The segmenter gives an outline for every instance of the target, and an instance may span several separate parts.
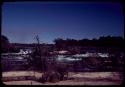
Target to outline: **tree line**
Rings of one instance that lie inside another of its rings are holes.
[[[95,38],[91,40],[89,39],[83,39],[79,40],[67,38],[67,39],[60,38],[56,38],[54,41],[53,49],[56,48],[57,50],[66,49],[66,48],[71,46],[72,47],[78,47],[76,46],[85,47],[98,47],[113,48],[118,48],[123,49],[124,47],[124,41],[123,37],[117,36],[100,36],[102,37],[98,37],[100,38],[98,39]],[[2,53],[11,52],[18,52],[19,50],[20,49],[15,46],[17,45],[22,46],[24,47],[29,46],[33,47],[37,45],[38,44],[33,43],[35,44],[14,44],[10,43],[8,38],[6,36],[2,35],[1,38],[1,49],[2,47],[1,51]],[[46,46],[48,45],[49,47],[49,44],[46,44]],[[42,44],[39,45],[42,46]]]
[[[117,36],[110,37],[112,36],[103,36],[98,39],[91,39],[93,40],[85,39],[78,40],[72,39],[68,39],[70,38],[66,39],[58,38],[54,40],[56,47],[60,49],[62,48],[66,48],[68,46],[82,46],[86,47],[84,46],[91,47],[110,47],[123,48],[124,40],[122,37],[119,36],[115,37]]]

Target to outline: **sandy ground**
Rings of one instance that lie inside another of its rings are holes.
[[[2,73],[2,77],[12,77],[25,76],[33,76],[38,77],[38,78],[42,76],[43,73],[31,71],[13,71],[9,72],[4,72]]]
[[[122,83],[120,82],[106,81],[95,81],[97,82],[93,81],[81,81],[77,82],[69,80],[65,81],[61,81],[54,83],[48,83],[50,82],[44,83],[37,82],[35,81],[27,80],[25,81],[14,81],[8,82],[4,82],[5,85],[119,85]]]
[[[42,83],[34,81],[29,80],[23,81],[9,81],[3,82],[4,84],[9,85],[119,85],[121,84],[123,80],[122,75],[118,72],[79,72],[77,73],[69,72],[69,78],[71,79],[67,80],[61,81],[53,83],[48,82],[44,83]],[[3,72],[2,75],[3,79],[5,77],[11,77],[26,76],[34,76],[34,72],[32,71],[27,72],[25,71],[18,71],[14,72]],[[35,77],[38,78],[42,76],[42,73],[36,72],[35,73]]]

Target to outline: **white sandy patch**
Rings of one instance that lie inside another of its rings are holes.
[[[24,76],[33,76],[38,77],[42,76],[43,73],[36,72],[32,71],[14,71],[10,72],[4,72],[2,73],[2,77],[11,77]]]
[[[115,78],[113,77],[118,78],[119,78],[119,74],[115,72],[84,72],[86,73],[82,72],[84,73],[79,73],[72,76],[72,77],[76,78],[75,77],[79,78],[83,77],[84,78]]]

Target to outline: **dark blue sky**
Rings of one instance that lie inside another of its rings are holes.
[[[38,34],[40,38],[40,41],[46,43],[52,43],[55,38],[62,38],[67,39],[65,38],[80,39],[86,38],[90,39],[94,38],[98,38],[101,36],[105,36],[109,35],[114,36],[124,36],[124,25],[122,7],[120,3],[106,2],[108,3],[98,2],[62,2],[35,2],[5,2],[2,6],[2,34],[8,37],[10,42],[17,43],[35,43],[36,41],[34,38],[35,35]]]

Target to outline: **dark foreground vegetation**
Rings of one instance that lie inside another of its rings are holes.
[[[14,66],[10,67],[10,65],[4,66],[5,62],[6,63],[8,64],[8,59],[6,60],[3,58],[2,62],[3,60],[2,66],[6,67],[2,69],[4,70],[2,71],[15,70],[30,70],[39,71],[44,73],[40,79],[39,80],[43,82],[57,80],[62,80],[66,77],[68,77],[68,73],[69,71],[78,72],[84,71],[86,70],[82,70],[86,68],[93,72],[93,70],[98,71],[122,71],[123,69],[123,56],[124,58],[123,49],[124,39],[121,37],[110,37],[112,36],[101,37],[98,39],[91,39],[93,40],[85,39],[80,40],[70,39],[65,39],[58,38],[54,40],[54,44],[40,44],[38,40],[38,44],[35,43],[31,44],[30,44],[10,43],[7,37],[2,35],[1,38],[1,43],[2,47],[1,52],[4,53],[17,53],[21,50],[19,49],[29,49],[33,50],[33,52],[28,54],[28,57],[24,57],[24,60],[25,58],[27,62],[24,62],[27,64],[21,64],[20,69],[19,66]],[[73,55],[78,54],[83,54],[87,52],[98,53],[109,53],[109,58],[103,58],[105,59],[98,57],[89,57],[84,59],[84,57],[82,60],[68,63],[62,62],[56,62],[56,59],[58,55],[58,53],[54,54],[55,51],[60,52],[58,51],[64,50],[68,51],[68,53],[64,55],[70,57]],[[12,63],[10,60],[10,64]],[[17,61],[15,62],[19,64]],[[52,52],[53,54],[50,53]],[[111,63],[106,63],[109,62]]]

